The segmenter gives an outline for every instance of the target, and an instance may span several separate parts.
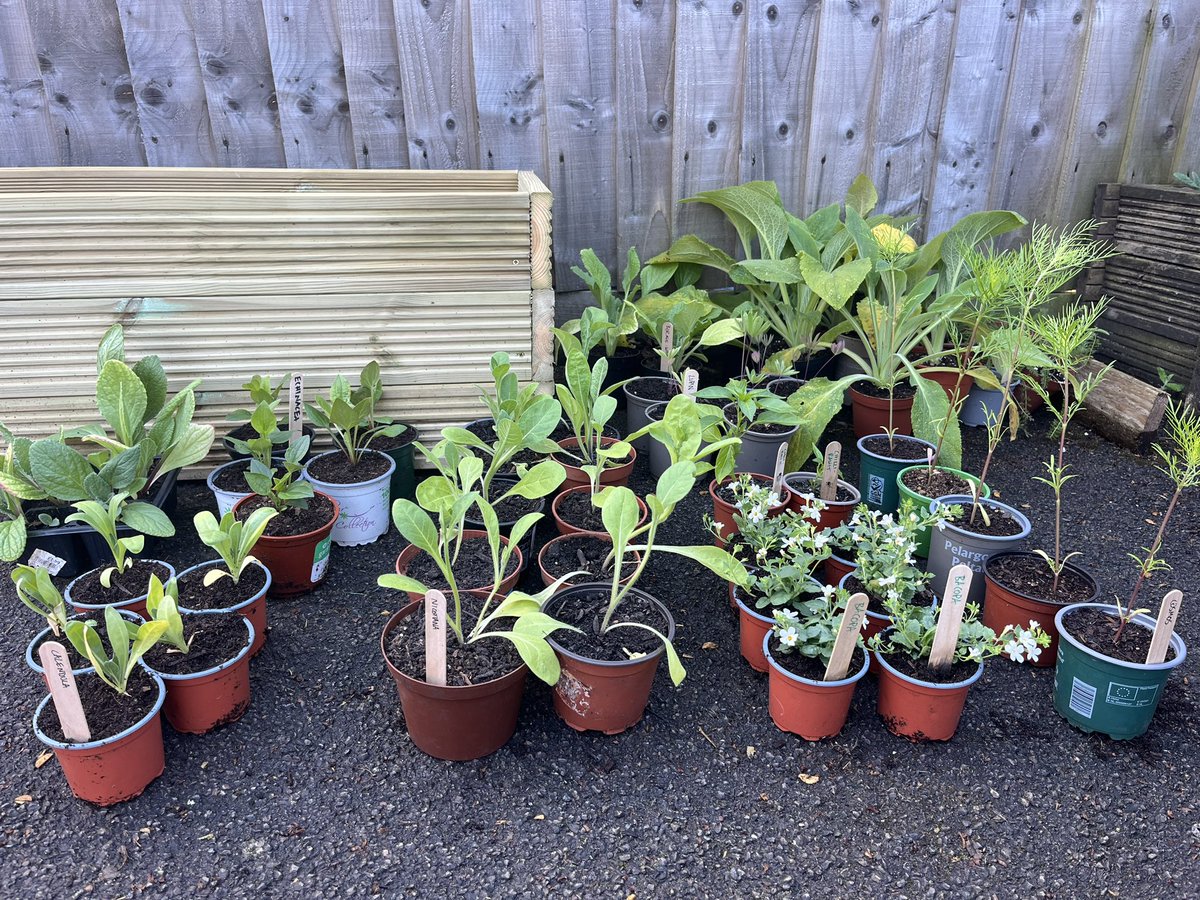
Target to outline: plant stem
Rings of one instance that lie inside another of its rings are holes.
[[[1177,486],[1171,498],[1149,552],[1146,562],[1141,569],[1131,592],[1128,602],[1128,607],[1132,609],[1138,598],[1141,589],[1148,576],[1148,567],[1156,559],[1164,541],[1168,523],[1177,504],[1182,494],[1182,488]]]
[[[652,519],[648,527],[649,531],[645,543],[645,547],[640,556],[639,562],[632,576],[622,586],[618,568],[614,570],[612,591],[608,608],[602,621],[599,634],[604,635],[610,626],[612,618],[616,610],[632,588],[640,578],[649,560],[657,528],[657,522]]]

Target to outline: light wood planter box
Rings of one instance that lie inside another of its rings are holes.
[[[20,434],[40,437],[65,427],[100,421],[94,399],[95,347],[104,329],[120,320],[131,358],[159,353],[175,390],[200,377],[197,418],[226,433],[228,412],[249,402],[241,387],[252,375],[303,372],[307,397],[326,389],[339,372],[353,379],[368,360],[379,360],[386,389],[383,414],[418,426],[423,441],[436,441],[442,427],[486,415],[475,385],[490,385],[489,360],[494,351],[506,350],[520,379],[552,384],[551,194],[532,173],[494,171],[64,168],[0,168],[0,419]]]

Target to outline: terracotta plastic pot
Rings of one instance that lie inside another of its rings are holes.
[[[959,382],[959,371],[933,371],[926,369],[918,369],[919,374],[924,378],[940,385],[946,393],[948,400],[952,403],[954,402],[956,385],[959,399],[965,401],[974,383],[974,376],[963,374],[961,382]]]
[[[195,610],[180,606],[180,613],[204,613],[209,612],[230,614],[239,613],[249,619],[254,629],[254,640],[250,652],[250,656],[256,656],[265,644],[268,627],[267,616],[267,596],[272,584],[272,576],[266,566],[256,560],[250,564],[262,569],[266,578],[263,588],[253,596],[232,606],[217,609]],[[179,578],[216,566],[224,567],[224,560],[213,560],[193,566],[180,573]]]
[[[95,568],[78,576],[69,583],[63,592],[64,601],[78,613],[98,615],[102,619],[106,608],[110,606],[119,611],[130,611],[144,619],[148,617],[146,606],[147,593],[118,603],[108,604],[93,604],[85,603],[73,598],[72,594],[74,586],[81,580],[96,571],[109,567],[111,563]],[[170,564],[160,560],[144,560],[140,562],[151,562],[165,567],[168,571],[168,580],[176,577],[175,569]]]
[[[728,581],[727,586],[729,605],[732,610],[736,612],[738,608],[735,594],[738,589],[736,582]],[[756,576],[761,571],[758,567],[748,564],[743,564],[748,574],[752,576]]]
[[[637,458],[637,451],[631,447],[629,458],[625,463],[607,468],[600,474],[599,485],[604,486],[623,486],[627,484]],[[582,469],[567,462],[564,454],[553,457],[563,465],[566,475],[562,489],[568,489],[575,486],[589,486],[591,482],[589,477]],[[569,451],[578,450],[578,440],[572,436],[558,442],[559,446]],[[608,447],[618,442],[619,438],[601,437],[601,446]]]
[[[158,697],[153,709],[137,723],[124,731],[109,738],[85,743],[68,743],[56,741],[48,737],[39,726],[40,716],[53,699],[48,695],[41,701],[32,720],[36,737],[54,752],[73,794],[80,799],[101,806],[109,806],[138,796],[166,768],[160,714],[167,692],[162,680],[152,674],[158,689]],[[93,673],[81,677],[96,677]]]
[[[505,577],[496,593],[500,595],[506,595],[514,589],[524,566],[524,561],[519,545],[514,549],[508,565],[515,565],[512,574]],[[406,575],[412,562],[422,551],[414,545],[405,546],[397,558],[395,569],[397,574]],[[460,586],[461,591],[485,600],[492,592],[492,584],[467,588]],[[487,531],[465,529],[462,533],[464,542],[475,540],[487,541]],[[408,592],[409,599],[414,602],[423,601],[424,595],[417,592]],[[500,535],[501,544],[507,545],[509,542],[507,537]]]
[[[167,690],[164,712],[168,721],[177,733],[204,734],[222,725],[234,722],[241,718],[250,705],[250,654],[255,638],[255,628],[247,617],[240,616],[247,630],[246,641],[235,657],[217,666],[196,673],[182,674],[169,674],[148,668],[165,682]],[[213,611],[200,611],[189,614],[196,617],[227,614]]]
[[[912,435],[912,409],[914,398],[878,398],[864,394],[851,385],[848,391],[852,405],[853,423],[855,436],[859,438],[883,432],[890,427],[897,435]]]
[[[901,502],[906,499],[913,501],[919,514],[928,512],[935,498],[925,496],[914,491],[905,484],[903,479],[908,472],[926,468],[926,464],[908,466],[900,470],[896,476],[897,489]],[[936,469],[956,475],[974,485],[982,498],[988,498],[991,492],[989,487],[972,474],[946,466],[935,466]],[[928,558],[930,545],[931,529],[927,527],[918,530],[915,536],[917,546],[916,555]]]
[[[395,682],[408,732],[415,746],[426,754],[439,759],[458,761],[477,759],[489,755],[504,746],[514,734],[521,705],[528,668],[524,665],[501,677],[470,686],[437,686],[409,677],[394,666],[387,655],[388,636],[402,619],[420,612],[423,601],[409,604],[390,617],[381,634],[380,649],[387,667]]]
[[[1007,625],[1018,625],[1027,629],[1030,621],[1036,621],[1051,637],[1051,644],[1042,650],[1038,660],[1030,665],[1042,668],[1052,667],[1057,659],[1059,638],[1055,623],[1058,612],[1070,604],[1058,603],[1037,598],[1003,587],[991,574],[993,565],[1004,559],[1019,556],[1035,559],[1044,564],[1040,557],[1028,551],[1012,551],[992,555],[984,565],[985,587],[982,622],[999,634]],[[1081,603],[1092,603],[1099,597],[1099,588],[1094,578],[1082,568],[1068,562],[1066,569],[1084,578],[1092,587],[1091,595]]]
[[[840,586],[841,582],[844,577],[858,568],[858,563],[833,555],[825,560],[824,566],[825,584]]]
[[[522,554],[520,571],[524,571],[525,567],[534,555],[539,527],[544,520],[546,500],[544,496],[537,500],[537,507],[528,512],[543,515],[526,533],[519,544]],[[498,493],[502,493],[518,483],[517,477],[496,477],[492,485],[497,489]],[[499,520],[499,533],[506,538],[510,535],[512,528],[526,513],[511,518]],[[477,530],[486,529],[486,522],[469,514],[464,517],[464,523]]]
[[[1031,531],[1031,525],[1027,517],[1015,508],[991,499],[983,499],[979,501],[985,510],[999,510],[1011,517],[1022,527],[1016,535],[998,536],[980,534],[963,527],[963,520],[969,518],[973,498],[966,495],[948,495],[936,499],[929,507],[935,511],[940,506],[961,506],[964,511],[964,518],[954,522],[946,522],[943,530],[931,533],[927,569],[933,576],[933,585],[939,586],[944,584],[952,567],[960,563],[968,565],[978,577],[972,579],[968,602],[979,604],[983,602],[985,594],[984,566],[989,558],[997,553],[1018,549],[1024,544]]]
[[[937,684],[914,679],[897,671],[876,651],[875,659],[878,676],[877,712],[890,732],[913,741],[947,741],[953,737],[957,729],[971,685],[978,681],[983,672],[983,662],[979,663],[975,673],[966,680],[950,684]]]
[[[337,501],[317,491],[317,496],[323,496],[333,504],[333,513],[329,521],[319,528],[301,535],[279,537],[262,535],[253,547],[253,554],[271,573],[271,582],[267,597],[291,597],[311,592],[327,576],[332,541],[331,531],[340,514]],[[235,511],[248,501],[247,497],[235,505]]]
[[[50,639],[52,629],[48,627],[38,633],[28,644],[25,657],[27,665],[42,678],[49,689],[49,683],[45,670],[34,650],[45,640]],[[126,620],[139,624],[145,621],[143,617],[129,610],[118,610],[119,614]],[[77,614],[69,617],[69,620],[85,621],[90,619],[102,624],[102,619],[98,619],[94,614]],[[93,667],[89,664],[72,668],[72,673],[76,676],[93,671]],[[66,646],[69,642],[65,635],[61,635],[54,639]]]
[[[771,477],[755,473],[736,473],[720,483],[709,481],[708,490],[713,503],[713,520],[722,526],[719,535],[729,535],[737,531],[733,519],[738,507],[720,498],[717,493],[717,489],[733,480],[739,474],[750,474],[753,480],[770,487],[774,481]],[[788,499],[785,495],[778,503],[770,506],[768,510],[768,517],[780,515],[788,506]],[[719,547],[725,547],[726,539],[718,536],[714,541],[715,545]]]
[[[539,569],[544,584],[547,588],[555,582],[556,577],[547,571],[543,563],[543,559],[549,548],[569,541],[579,535],[573,534],[565,534],[553,539],[545,544],[538,553],[537,558]],[[625,584],[634,576],[637,565],[640,561],[640,554],[633,550],[630,564],[633,568],[625,578],[621,579],[620,583]],[[607,534],[583,533],[583,535],[611,545],[611,539]],[[573,586],[573,581],[569,580],[563,583],[562,588]]]
[[[818,681],[798,676],[780,666],[774,659],[770,650],[770,632],[763,639],[762,652],[768,664],[769,712],[773,722],[783,731],[798,735],[806,740],[817,741],[839,734],[845,724],[856,685],[867,674],[870,664],[870,654],[864,651],[856,651],[864,659],[861,667],[843,679],[832,681]]]
[[[821,501],[824,505],[817,524],[820,529],[833,528],[842,524],[850,518],[854,509],[861,501],[861,492],[849,483],[839,479],[837,483],[839,488],[850,491],[853,496],[849,501]],[[798,513],[802,513],[809,508],[817,497],[817,493],[805,493],[793,486],[792,482],[802,485],[811,482],[820,483],[820,475],[814,472],[801,471],[784,474],[784,486],[788,494],[788,508]]]
[[[571,487],[558,493],[551,504],[551,512],[560,536],[575,534],[584,534],[607,535],[606,531],[590,531],[575,526],[562,518],[559,511],[560,505],[568,495],[590,493],[591,489],[589,484]],[[645,523],[648,516],[648,510],[642,498],[635,495],[635,499],[638,505],[639,511],[638,527]]]
[[[897,512],[900,497],[895,476],[903,469],[913,465],[914,461],[909,458],[901,459],[880,454],[866,448],[865,443],[871,434],[856,443],[860,454],[860,488],[862,497],[870,509],[890,513]],[[898,436],[895,441],[910,444],[915,444],[923,448],[936,449],[932,443],[913,437]]]
[[[755,671],[765,672],[769,669],[763,653],[764,639],[769,633],[775,623],[773,616],[767,616],[748,605],[740,589],[736,587],[733,590],[733,596],[739,615],[739,643],[741,655]]]
[[[332,498],[338,504],[339,514],[331,530],[332,541],[340,546],[359,546],[372,543],[388,532],[390,521],[391,481],[397,462],[386,454],[368,450],[364,453],[386,460],[387,468],[385,472],[366,481],[353,483],[324,482],[310,474],[310,467],[320,459],[338,454],[342,451],[335,450],[315,456],[304,468],[303,477],[313,485],[314,489]]]
[[[638,659],[613,661],[595,660],[574,654],[557,644],[552,635],[548,640],[558,655],[562,670],[553,692],[554,709],[567,725],[577,731],[599,731],[610,735],[622,732],[637,724],[644,714],[660,660],[665,651],[661,648]],[[545,608],[565,602],[578,593],[610,589],[611,585],[588,583],[567,588],[548,600]],[[663,623],[647,623],[659,627],[670,641],[675,633],[674,621],[666,607],[644,592],[634,588],[630,592],[635,592],[651,602],[663,618]]]

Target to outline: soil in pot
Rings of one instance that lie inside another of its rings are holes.
[[[289,537],[306,534],[317,530],[327,525],[334,516],[334,506],[328,498],[319,495],[310,498],[306,508],[292,507],[287,508],[268,522],[264,535],[271,537]],[[235,511],[236,518],[241,521],[246,520],[255,509],[269,505],[265,497],[254,495],[243,502]]]
[[[652,654],[662,648],[662,641],[642,629],[620,628],[601,636],[599,629],[611,595],[605,591],[577,591],[563,601],[552,600],[545,611],[561,622],[580,628],[579,632],[561,630],[552,634],[555,643],[572,653],[585,658],[602,661],[629,661],[632,654]],[[615,613],[612,622],[616,623],[629,621],[649,624],[665,634],[668,627],[661,614],[648,598],[631,591]]]
[[[737,506],[737,495],[734,490],[734,480],[729,480],[717,485],[713,488],[714,492],[719,499],[732,506]],[[760,486],[769,486],[770,479],[762,480],[754,479],[755,483]],[[778,505],[778,502],[772,505]]]
[[[138,667],[133,670],[127,682],[127,694],[121,695],[96,677],[80,677],[76,683],[91,735],[90,740],[97,741],[112,737],[135,725],[149,714],[157,702],[159,694],[157,683],[146,671]],[[44,734],[51,739],[60,742],[68,742],[60,723],[53,703],[48,703],[42,713],[39,724]]]
[[[247,630],[241,614],[187,616],[183,617],[185,638],[191,640],[190,651],[185,654],[168,644],[160,642],[145,655],[146,664],[157,672],[174,675],[185,675],[201,672],[220,666],[237,656],[247,644]]]
[[[171,571],[161,563],[148,560],[135,560],[131,568],[121,573],[113,573],[110,588],[104,588],[100,581],[103,568],[97,569],[83,576],[71,588],[71,598],[73,602],[85,603],[89,605],[102,605],[120,603],[139,597],[144,596],[147,592],[151,575],[156,575],[164,584],[171,576]]]
[[[1069,612],[1064,618],[1064,623],[1069,625],[1068,630],[1076,641],[1107,657],[1124,662],[1144,665],[1154,632],[1135,623],[1126,627],[1118,644],[1112,642],[1120,621],[1101,609],[1083,608]],[[1170,662],[1176,655],[1174,646],[1168,644],[1165,662]]]
[[[611,581],[613,570],[604,568],[612,548],[612,543],[593,535],[568,535],[548,545],[540,560],[542,567],[555,579],[577,571],[585,571],[588,576],[579,576],[576,581]],[[633,573],[636,566],[632,559],[625,559],[621,566],[621,579]]]
[[[794,477],[786,480],[786,485],[796,492],[803,494],[809,494],[819,498],[821,486],[821,482],[805,478]],[[856,494],[844,485],[838,484],[836,495],[833,502],[845,503],[854,500]]]
[[[796,676],[818,682],[823,680],[827,664],[818,657],[810,657],[794,652],[784,654],[776,636],[772,635],[770,646],[773,661],[781,668]],[[852,655],[846,677],[852,676],[862,668],[865,660],[865,649],[857,646]]]
[[[1047,563],[1039,557],[1007,556],[1002,558],[989,560],[987,574],[1000,585],[1013,592],[1063,605],[1091,600],[1094,592],[1093,585],[1085,578],[1069,569],[1064,570],[1060,579],[1057,593],[1052,594],[1053,576]]]
[[[851,389],[867,397],[882,400],[905,400],[915,397],[915,389],[906,382],[898,382],[891,392],[869,381],[861,381],[853,384]]]
[[[391,464],[389,459],[378,453],[368,453],[361,456],[356,464],[350,464],[344,454],[336,453],[318,457],[308,467],[308,476],[323,483],[344,485],[365,483],[381,476],[388,472]]]
[[[869,600],[868,611],[885,616],[889,614],[882,601],[869,592],[854,572],[847,578],[844,586],[852,594],[860,592],[867,594]],[[927,586],[913,596],[909,602],[912,606],[921,607],[931,607],[935,600],[935,593]]]
[[[545,502],[544,498],[529,499],[518,495],[511,496],[496,504],[494,499],[512,487],[512,483],[493,483],[489,490],[489,501],[493,503],[493,507],[501,523],[516,521],[526,514],[538,512],[542,509]]]
[[[681,392],[679,383],[669,376],[665,378],[648,378],[632,382],[626,386],[625,390],[639,399],[652,402],[662,402],[667,401]]]
[[[523,663],[511,642],[502,638],[489,638],[464,646],[459,644],[452,632],[447,630],[447,659],[446,680],[447,686],[466,686],[480,684],[511,673]],[[424,615],[423,611],[416,615],[409,615],[399,621],[388,637],[387,654],[392,665],[414,680],[425,681],[425,656]],[[475,622],[484,601],[462,592],[462,626],[468,632]],[[489,626],[489,630],[502,630],[510,627],[512,619],[501,619]],[[448,598],[448,612],[453,612],[453,600]],[[490,608],[495,608],[495,600]]]
[[[929,668],[928,660],[914,660],[905,654],[882,654],[889,664],[900,673],[913,679],[935,684],[955,684],[969,679],[979,669],[979,663],[968,661],[955,662],[940,669]]]
[[[559,502],[556,510],[559,517],[574,527],[586,531],[605,532],[602,520],[602,510],[592,505],[591,492],[580,492],[565,494]]]
[[[1019,534],[1024,530],[1022,523],[1004,510],[989,506],[987,511],[989,518],[986,522],[982,516],[977,514],[972,523],[971,518],[971,507],[967,504],[963,504],[963,515],[954,521],[954,527],[975,534],[993,537],[1007,537]]]
[[[788,398],[798,391],[804,385],[799,379],[786,378],[773,380],[767,387],[770,392],[784,399]]]
[[[383,453],[400,448],[416,440],[418,436],[418,430],[410,425],[406,425],[405,430],[395,436],[377,436],[370,442],[370,449]]]
[[[224,609],[238,605],[259,593],[266,585],[267,573],[261,566],[249,565],[243,570],[237,583],[228,577],[222,577],[208,586],[204,586],[204,578],[213,568],[202,569],[177,578],[180,607],[192,610]]]
[[[213,479],[213,485],[220,490],[232,493],[247,493],[251,491],[245,480],[245,475],[249,470],[252,463],[249,459],[223,467]]]
[[[489,542],[483,538],[468,539],[463,540],[453,571],[461,591],[486,587],[492,584],[494,576],[493,564]],[[451,587],[431,556],[419,551],[408,565],[405,573],[430,589],[449,591]],[[514,573],[517,563],[515,553],[509,558],[509,567],[505,574],[506,578]]]
[[[863,443],[863,447],[876,455],[899,460],[925,460],[927,456],[926,452],[928,448],[923,444],[915,441],[902,439],[890,440],[887,435],[869,436]]]
[[[905,472],[901,477],[906,487],[913,492],[923,497],[934,499],[938,497],[950,495],[972,495],[973,484],[966,479],[934,465],[932,469],[925,467]]]

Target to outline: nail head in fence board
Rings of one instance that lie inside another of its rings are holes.
[[[685,395],[694,397],[698,391],[699,383],[699,374],[697,370],[693,368],[687,368],[684,373],[683,386],[683,391]]]
[[[39,647],[39,659],[44,669],[55,708],[67,742],[85,743],[91,740],[91,734],[82,705],[66,649],[60,642],[48,641]]]
[[[442,591],[430,590],[425,594],[425,638],[426,682],[431,685],[442,686],[446,684],[446,599]]]
[[[823,677],[823,681],[835,681],[845,679],[868,606],[868,596],[860,591],[850,596],[841,620],[829,661]]]
[[[660,371],[666,373],[671,371],[671,355],[673,348],[673,323],[667,321],[663,323],[661,331],[661,345],[662,355],[660,361]]]
[[[293,373],[289,380],[289,446],[301,437],[304,417],[303,400],[303,390],[304,376],[300,373]]]
[[[1159,664],[1165,661],[1167,651],[1181,605],[1183,595],[1180,590],[1171,590],[1164,598],[1161,604],[1146,660],[1147,665]]]
[[[825,448],[820,491],[820,499],[827,501],[835,500],[837,496],[838,478],[842,448],[840,442],[832,441]]]
[[[929,659],[929,668],[938,669],[949,665],[953,660],[973,574],[969,566],[961,563],[951,568],[941,596],[937,624]]]
[[[784,477],[789,446],[789,442],[785,441],[780,444],[777,451],[773,479],[773,492],[778,495],[782,494]]]

